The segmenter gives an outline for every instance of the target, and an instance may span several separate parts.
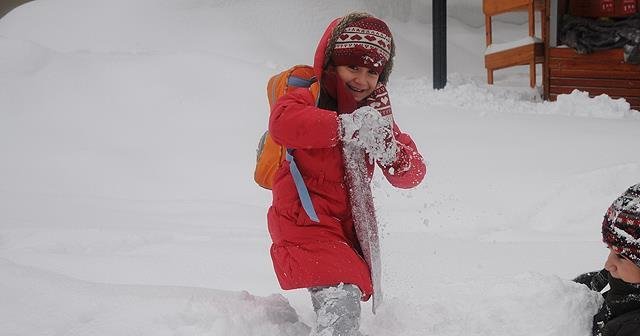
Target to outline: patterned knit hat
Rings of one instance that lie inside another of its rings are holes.
[[[390,29],[383,21],[365,13],[354,12],[342,18],[341,22],[335,27],[326,51],[325,64],[332,60],[335,65],[355,65],[377,70],[380,75],[379,82],[386,84],[393,65],[393,58],[395,54],[395,47]]]
[[[374,17],[369,17],[351,23],[344,28],[337,38],[331,57],[335,65],[357,65],[380,71],[381,72],[386,64],[390,60],[392,38],[390,30],[384,22]]]
[[[602,225],[602,230],[603,240],[606,244],[616,247],[621,255],[632,261],[640,268],[640,183],[627,189],[626,192],[616,199],[606,212]]]

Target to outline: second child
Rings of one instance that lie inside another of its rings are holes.
[[[640,336],[640,183],[627,189],[620,197],[616,199],[606,212],[602,225],[602,238],[609,251],[603,270],[580,275],[574,281],[587,285],[590,289],[600,292],[609,284],[610,289],[603,294],[604,302],[598,313],[593,318],[592,332],[594,336]]]

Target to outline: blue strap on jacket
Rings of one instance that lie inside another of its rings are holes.
[[[291,155],[292,149],[287,149],[286,154],[286,159],[289,163],[290,172],[294,180],[295,185],[303,208],[312,221],[319,223],[319,219],[316,213],[314,208],[307,188],[293,156]]]
[[[287,84],[288,86],[309,88],[315,81],[316,83],[316,78],[314,77],[307,79],[291,75],[287,80]]]
[[[286,158],[289,163],[289,170],[296,186],[302,207],[312,221],[319,223],[320,221],[311,201],[311,197],[302,177],[292,153],[293,153],[293,149],[287,148]],[[287,84],[288,86],[309,88],[312,84],[316,82],[316,78],[314,77],[307,79],[291,75],[287,80]]]
[[[310,195],[292,154],[292,149],[287,148],[286,153],[286,159],[289,163],[289,167],[302,205],[306,213],[312,221],[319,223],[319,219],[313,206]],[[310,80],[294,76],[290,76],[287,81],[287,85],[295,87],[310,87],[316,80],[314,76]]]

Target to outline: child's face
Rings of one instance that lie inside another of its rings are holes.
[[[378,82],[379,74],[377,71],[364,67],[350,65],[352,66],[336,66],[336,71],[338,75],[346,85],[347,91],[353,94],[353,96],[358,103],[370,95],[376,87]]]
[[[605,263],[605,269],[610,272],[611,276],[615,278],[620,279],[628,283],[633,283],[635,284],[640,283],[640,268],[633,262],[627,259],[619,254],[619,249],[614,246],[609,246],[610,253]]]

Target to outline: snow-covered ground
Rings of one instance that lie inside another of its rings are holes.
[[[441,91],[431,90],[431,29],[424,1],[174,0],[38,0],[22,6],[0,20],[0,335],[226,335],[306,335],[314,317],[306,291],[280,291],[270,262],[266,215],[271,195],[252,182],[255,147],[267,121],[266,81],[272,73],[295,63],[310,63],[317,40],[328,21],[356,7],[385,14],[397,41],[396,67],[389,84],[397,123],[412,135],[430,167],[423,185],[408,191],[395,190],[377,175],[373,185],[383,231],[382,252],[386,302],[375,316],[365,303],[362,330],[372,336],[403,335],[527,335],[587,336],[600,298],[568,280],[579,273],[600,268],[607,254],[598,231],[606,207],[627,187],[640,181],[640,113],[630,111],[628,103],[603,96],[592,99],[579,92],[560,97],[557,103],[541,102],[536,92],[527,88],[527,69],[498,71],[494,87],[484,84],[484,28],[476,24],[478,5],[471,1],[453,1],[448,26],[449,85]],[[497,22],[509,34],[527,28],[517,24]]]

